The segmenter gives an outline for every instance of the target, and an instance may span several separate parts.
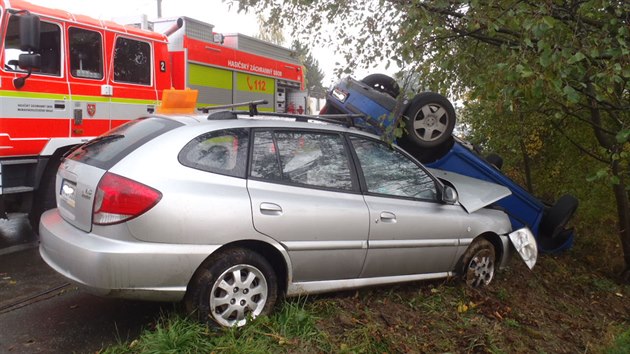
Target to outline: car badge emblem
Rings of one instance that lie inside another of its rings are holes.
[[[89,199],[91,198],[93,194],[93,190],[89,189],[91,188],[86,188],[82,193],[82,197],[87,198],[85,199]]]

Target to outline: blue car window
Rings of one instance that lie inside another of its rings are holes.
[[[369,193],[374,194],[429,200],[437,200],[437,190],[434,180],[410,158],[382,142],[356,137],[351,137],[351,141],[357,155]]]

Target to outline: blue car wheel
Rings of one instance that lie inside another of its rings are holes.
[[[449,140],[455,126],[456,117],[454,108],[448,99],[439,94],[431,92],[424,92],[419,94],[412,100],[404,114],[406,118],[406,134],[405,138],[419,149],[435,148],[443,144]]]

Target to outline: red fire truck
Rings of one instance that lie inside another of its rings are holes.
[[[265,99],[270,103],[259,110],[284,111],[290,101],[304,99],[302,66],[293,58],[290,50],[242,35],[224,35],[214,32],[212,25],[186,17],[148,23],[152,31],[38,6],[19,0],[0,0],[0,60],[4,64],[0,71],[0,218],[8,212],[28,212],[35,222],[43,210],[54,205],[54,176],[61,157],[67,150],[129,120],[154,111],[160,104],[163,90],[191,88],[199,91],[198,105],[205,106]]]

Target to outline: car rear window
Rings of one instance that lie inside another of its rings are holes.
[[[148,118],[142,118],[130,121],[80,146],[71,152],[67,158],[107,170],[111,168],[124,157],[142,145],[155,138],[183,124],[172,120],[158,117],[152,117]]]
[[[206,133],[194,139],[183,148],[179,155],[179,162],[186,166],[204,171],[236,177],[245,178],[247,156],[248,150],[249,132],[244,129],[229,129]]]

